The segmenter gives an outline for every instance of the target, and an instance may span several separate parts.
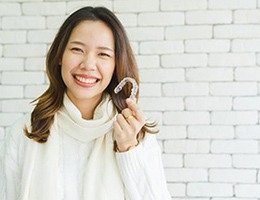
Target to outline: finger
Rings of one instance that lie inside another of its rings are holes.
[[[126,118],[132,115],[133,115],[133,113],[131,109],[127,108],[125,109],[123,109],[121,113],[122,113],[122,115]]]
[[[129,108],[134,112],[136,119],[142,123],[145,123],[145,116],[142,110],[132,99],[128,98],[127,100],[126,98],[126,102],[128,106],[128,108]]]
[[[120,131],[121,133],[122,129],[118,122],[116,121],[114,121],[113,125],[114,123],[114,129]]]
[[[130,126],[132,130],[136,133],[137,133],[139,132],[143,125],[143,124],[138,121],[137,120],[134,116],[130,116],[127,118],[126,119]]]
[[[117,121],[122,130],[125,131],[129,132],[130,128],[130,126],[127,121],[122,114],[118,114],[117,119]]]

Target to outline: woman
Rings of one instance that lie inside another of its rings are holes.
[[[111,11],[102,7],[83,7],[68,17],[59,30],[51,46],[46,59],[47,67],[46,71],[50,82],[49,88],[35,101],[36,105],[32,113],[17,122],[11,129],[6,139],[4,162],[5,173],[1,199],[14,200],[18,199],[27,200],[57,200],[61,199],[70,200],[169,200],[170,196],[167,190],[161,159],[160,150],[155,138],[152,134],[154,125],[146,123],[142,110],[137,106],[136,101],[129,98],[131,86],[125,87],[118,95],[112,91],[123,77],[132,77],[139,83],[137,68],[131,48],[124,29],[119,21]]]

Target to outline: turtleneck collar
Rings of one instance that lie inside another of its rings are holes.
[[[67,134],[76,139],[83,142],[87,142],[95,139],[105,134],[111,130],[114,119],[116,115],[116,112],[109,94],[104,94],[102,99],[98,106],[95,108],[93,119],[89,120],[83,119],[81,113],[78,109],[72,102],[69,98],[65,92],[64,97],[63,104],[62,108],[58,111],[57,116],[57,120],[58,124],[63,131]]]

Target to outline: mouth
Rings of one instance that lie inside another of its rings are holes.
[[[75,75],[73,76],[77,83],[78,83],[82,86],[91,86],[98,82],[100,79],[99,79],[95,77],[89,76]]]

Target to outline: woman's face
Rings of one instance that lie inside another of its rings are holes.
[[[115,68],[115,44],[113,34],[110,28],[102,21],[95,21],[85,20],[75,27],[70,36],[61,61],[61,70],[62,78],[67,88],[67,94],[74,104],[83,100],[94,100],[94,102],[100,101],[103,92],[110,82]]]

